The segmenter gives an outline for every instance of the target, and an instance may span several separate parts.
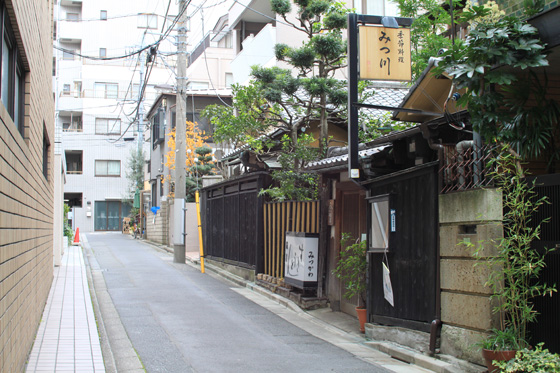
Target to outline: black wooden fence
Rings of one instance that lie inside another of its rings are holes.
[[[228,180],[202,189],[201,195],[203,239],[205,257],[262,272],[263,266],[264,241],[263,234],[263,210],[264,198],[258,194],[262,188],[267,188],[270,183],[270,176],[265,173],[252,173],[233,180]]]

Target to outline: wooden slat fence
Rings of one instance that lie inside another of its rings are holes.
[[[300,202],[292,201],[287,202],[277,202],[265,203],[264,208],[264,274],[279,278],[284,278],[284,250],[285,232],[289,231],[311,233],[319,233],[319,201]]]

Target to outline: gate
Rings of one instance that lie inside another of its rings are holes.
[[[263,247],[263,197],[259,195],[259,191],[269,186],[270,178],[267,173],[252,173],[234,180],[230,180],[207,187],[202,190],[202,224],[204,241],[205,256],[211,259],[259,271],[262,267]]]
[[[388,235],[388,249],[385,257],[383,251],[375,250],[370,253],[369,270],[370,275],[368,287],[368,311],[371,321],[382,324],[399,326],[429,332],[431,323],[438,315],[439,290],[438,273],[438,216],[437,163],[435,162],[394,174],[374,179],[369,188],[371,197],[368,218],[371,233],[373,229],[374,203],[381,198],[388,201],[387,214],[391,213],[390,221],[391,229],[387,229]],[[388,262],[395,306],[391,306],[384,298],[382,262]]]
[[[264,208],[264,268],[263,273],[278,278],[284,278],[284,248],[285,234],[287,231],[311,233],[319,233],[319,201],[301,202],[290,201],[288,202],[279,202],[265,203]]]

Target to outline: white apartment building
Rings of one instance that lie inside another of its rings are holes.
[[[305,40],[306,36],[283,21],[282,17],[275,14],[272,10],[269,0],[238,0],[233,3],[229,10],[229,24],[233,32],[233,45],[236,55],[231,64],[234,83],[247,84],[251,78],[250,74],[252,65],[260,65],[266,67],[279,66],[285,68],[292,68],[287,64],[276,60],[274,50],[275,44],[282,43],[292,46],[298,46]],[[356,13],[383,16],[398,16],[398,7],[392,0],[345,0],[346,6],[350,9],[355,9]],[[346,71],[340,71],[337,77],[346,80]],[[296,4],[292,4],[293,16],[297,8]]]
[[[58,0],[54,7],[55,31],[53,71],[53,86],[56,103],[56,126],[62,133],[62,145],[66,168],[66,183],[64,187],[64,199],[72,208],[70,215],[74,229],[79,228],[81,232],[122,230],[122,218],[129,215],[130,204],[124,202],[130,197],[129,182],[126,175],[131,152],[141,146],[149,153],[149,147],[144,138],[144,111],[150,107],[157,94],[156,86],[174,84],[175,57],[173,53],[176,49],[174,42],[176,33],[173,21],[177,15],[178,6],[174,0],[169,2],[170,8],[165,18],[168,2],[157,2],[146,0],[109,1],[105,0]],[[149,48],[140,54],[135,52],[160,41],[171,26],[171,31],[157,46],[157,54],[151,55],[151,61],[147,60],[150,51],[156,51]],[[144,99],[140,105],[138,100],[141,83],[146,83]]]

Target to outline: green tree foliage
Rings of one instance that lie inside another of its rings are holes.
[[[206,146],[203,146],[195,149],[196,158],[193,166],[192,166],[187,170],[188,174],[186,178],[186,201],[191,202],[195,201],[195,194],[196,190],[199,190],[202,184],[202,177],[206,175],[213,175],[214,173],[215,166],[212,155],[212,149]]]
[[[271,5],[274,12],[285,22],[306,35],[306,39],[301,46],[294,47],[284,44],[276,44],[275,49],[276,58],[290,65],[294,69],[268,68],[254,66],[252,72],[257,87],[262,90],[263,96],[270,104],[277,104],[276,109],[281,109],[273,119],[283,123],[289,131],[293,145],[297,142],[297,133],[300,128],[309,126],[312,120],[318,120],[320,127],[320,153],[324,154],[328,145],[328,116],[336,116],[345,110],[347,96],[344,82],[334,78],[335,71],[345,66],[346,54],[346,44],[342,37],[342,31],[346,26],[346,10],[341,3],[331,0],[295,0],[296,11],[292,13],[292,2],[288,0],[272,0]],[[294,14],[296,21],[292,22]]]
[[[276,117],[276,108],[270,107],[263,95],[263,93],[255,84],[251,83],[245,86],[234,84],[232,86],[233,106],[215,105],[209,105],[202,111],[201,115],[207,118],[212,124],[214,129],[213,136],[214,141],[228,143],[236,147],[249,143],[259,149],[263,146],[258,144],[260,138],[268,132],[272,126],[276,126],[276,121],[267,119],[269,116]]]
[[[443,8],[442,4],[449,4],[438,0],[396,0],[401,16],[413,18],[413,22],[411,28],[411,48],[412,70],[413,81],[417,79],[427,66],[430,58],[436,56],[440,50],[451,47],[452,42],[444,33],[451,26],[451,16],[449,11]],[[456,9],[461,0],[454,0],[453,3]]]
[[[304,201],[317,199],[317,188],[318,178],[316,174],[303,171],[303,167],[310,162],[317,159],[318,150],[309,146],[315,140],[311,135],[303,134],[298,137],[295,146],[286,134],[282,140],[282,153],[279,153],[278,160],[281,165],[281,169],[272,172],[272,176],[275,182],[274,186],[268,189],[262,190],[261,193],[270,196],[273,200],[281,202],[291,200]]]
[[[518,165],[520,160],[506,149],[494,160],[492,176],[496,185],[502,191],[504,214],[503,221],[504,237],[496,243],[495,253],[487,257],[488,247],[494,242],[482,242],[477,245],[470,242],[462,242],[468,247],[474,249],[474,256],[479,263],[486,266],[490,274],[485,285],[491,288],[493,293],[492,298],[496,300],[493,312],[500,317],[500,331],[511,331],[517,345],[522,347],[527,346],[527,325],[536,320],[537,312],[534,308],[533,299],[538,296],[552,295],[556,291],[556,287],[539,281],[539,277],[545,266],[544,256],[552,249],[546,249],[542,252],[531,247],[532,242],[540,238],[541,224],[550,221],[546,219],[535,223],[531,221],[533,215],[543,204],[548,203],[547,197],[538,198],[534,189],[534,185],[526,181],[524,173]]]
[[[128,180],[129,185],[129,189],[127,199],[132,200],[137,189],[138,190],[143,190],[144,184],[144,153],[142,149],[131,149],[127,164],[126,176]]]
[[[367,241],[353,240],[350,234],[345,232],[342,234],[341,245],[342,249],[340,255],[337,266],[333,271],[334,275],[343,282],[345,291],[343,297],[350,299],[355,296],[359,296],[362,305],[366,305],[367,275]]]
[[[73,239],[73,235],[74,235],[72,228],[69,224],[68,221],[68,215],[71,209],[69,205],[65,203],[64,202],[63,208],[64,212],[63,213],[63,235],[67,237],[68,243],[69,244],[71,244]]]
[[[545,155],[550,159],[549,171],[553,170],[560,154],[554,145],[555,126],[560,116],[560,104],[547,96],[547,79],[527,69],[548,66],[543,44],[540,40],[537,29],[525,22],[513,17],[507,17],[489,22],[480,19],[471,30],[464,44],[457,44],[444,53],[438,69],[438,73],[446,72],[451,76],[456,88],[466,88],[468,93],[462,96],[458,103],[468,106],[473,128],[484,136],[488,143],[496,142],[511,145],[510,150],[516,152],[524,159]],[[473,17],[487,14],[487,9],[480,7],[474,7],[464,16]]]

